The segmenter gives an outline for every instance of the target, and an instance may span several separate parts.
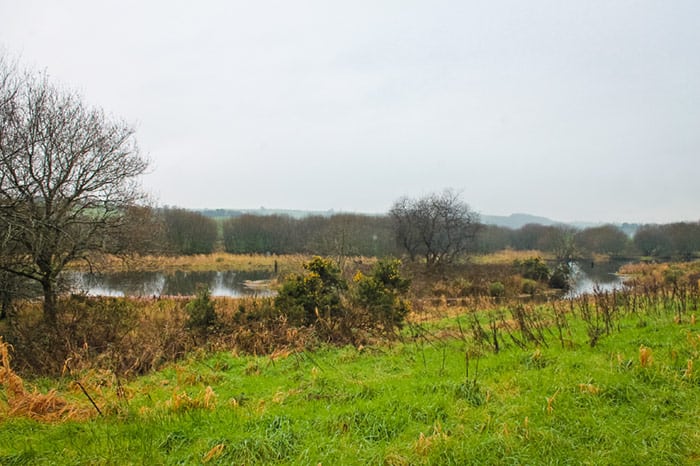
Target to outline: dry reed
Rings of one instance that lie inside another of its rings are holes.
[[[222,455],[225,448],[225,444],[217,444],[210,450],[205,455],[202,460],[203,463],[207,463],[213,460],[217,459]]]
[[[176,412],[187,411],[191,409],[205,409],[214,410],[216,407],[216,402],[217,396],[211,386],[207,386],[204,392],[200,396],[192,398],[184,391],[179,393],[174,391],[171,399],[166,401],[166,405],[173,411]]]
[[[641,367],[646,368],[650,367],[653,363],[653,357],[651,349],[642,345],[639,350],[639,358]]]
[[[554,394],[550,397],[546,397],[547,405],[546,409],[547,413],[551,415],[552,414],[554,410],[554,406],[553,405],[557,395],[559,394],[560,389],[557,389]]]
[[[5,387],[7,402],[6,412],[8,417],[26,417],[43,422],[59,422],[69,420],[84,420],[93,416],[95,412],[89,409],[69,402],[58,395],[56,390],[52,389],[47,393],[41,393],[36,390],[30,392],[25,389],[23,381],[12,369],[10,363],[10,345],[4,342],[0,335],[0,360],[2,364],[0,368],[0,385]]]
[[[427,436],[422,431],[419,435],[419,437],[414,446],[414,450],[421,456],[427,456],[434,447],[443,442],[447,441],[449,437],[443,430],[442,426],[438,420],[433,427],[433,433]]]

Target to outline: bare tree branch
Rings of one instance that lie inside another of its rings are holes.
[[[147,168],[148,162],[139,152],[134,136],[134,130],[126,123],[108,118],[101,109],[86,106],[79,95],[51,84],[46,74],[21,74],[0,56],[0,226],[4,245],[0,261],[0,269],[39,282],[43,288],[45,301],[44,309],[47,319],[55,319],[56,282],[59,274],[70,261],[106,247],[107,239],[122,227],[124,210],[143,201],[144,196],[137,181]]]

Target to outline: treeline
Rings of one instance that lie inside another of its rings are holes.
[[[219,250],[239,254],[311,254],[331,256],[374,256],[379,257],[396,256],[400,254],[395,241],[391,221],[388,217],[357,214],[338,214],[330,216],[310,216],[300,219],[285,215],[256,215],[248,214],[226,219],[214,219],[199,212],[176,208],[135,208],[128,214],[130,227],[120,236],[121,243],[110,249],[117,251],[190,255],[195,254],[206,254]]]
[[[216,221],[197,212],[178,208],[155,208],[138,206],[129,208],[124,214],[122,227],[117,237],[106,247],[106,251],[118,254],[129,253],[152,254],[175,254],[180,255],[209,254],[216,250],[219,239],[219,226]]]
[[[663,225],[645,225],[636,230],[633,236],[629,236],[615,225],[605,225],[581,229],[564,226],[547,226],[535,224],[526,225],[518,229],[513,229],[491,225],[483,227],[477,239],[477,250],[482,253],[494,252],[508,248],[519,250],[538,250],[564,256],[588,257],[594,254],[602,254],[614,257],[636,257],[643,256],[660,259],[691,259],[700,253],[700,222],[679,222]]]
[[[224,250],[231,253],[268,253],[279,254],[298,253],[350,256],[373,256],[382,257],[398,254],[391,221],[388,217],[353,214],[338,214],[327,217],[323,216],[314,216],[298,219],[283,215],[260,216],[248,214],[223,221],[222,230]]]
[[[157,209],[137,208],[130,214],[134,227],[124,234],[125,248],[130,243],[144,252],[174,254],[206,254],[218,250],[239,254],[315,254],[331,256],[397,256],[405,252],[397,242],[396,226],[389,215],[383,216],[356,214],[341,214],[295,218],[285,215],[260,215],[246,214],[226,219],[214,219],[201,213],[177,208]],[[700,222],[641,226],[632,237],[613,224],[579,229],[563,225],[555,226],[529,224],[517,229],[491,225],[480,225],[473,241],[473,253],[490,253],[510,248],[516,250],[537,250],[554,254],[559,257],[588,257],[594,254],[604,254],[613,257],[633,257],[644,256],[662,259],[690,259],[700,253]]]

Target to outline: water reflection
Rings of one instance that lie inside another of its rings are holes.
[[[620,268],[628,262],[625,261],[610,261],[601,263],[585,262],[576,262],[572,264],[571,288],[565,297],[573,297],[588,293],[592,293],[596,288],[603,291],[611,291],[614,289],[619,289],[623,287],[624,278],[617,274]]]
[[[66,272],[66,277],[71,284],[74,291],[96,296],[188,296],[195,295],[199,286],[208,286],[213,296],[269,296],[273,294],[272,290],[266,289],[250,289],[245,286],[245,281],[266,280],[272,277],[270,272],[216,271],[190,272],[182,271],[176,271],[171,273],[157,272],[123,272],[99,274],[83,272]]]
[[[268,280],[274,275],[270,272],[216,271],[190,272],[176,271],[171,273],[155,272],[123,272],[103,274],[94,274],[83,272],[67,272],[66,277],[71,284],[74,291],[96,296],[191,296],[196,294],[198,286],[204,285],[209,287],[213,296],[270,296],[274,294],[273,290],[257,287],[249,288],[244,285],[246,281]],[[574,297],[586,293],[592,293],[596,288],[609,291],[615,288],[622,288],[623,278],[616,274],[625,261],[610,261],[604,263],[578,262],[573,264],[572,285],[565,297]]]

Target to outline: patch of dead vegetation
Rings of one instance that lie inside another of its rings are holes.
[[[95,411],[69,401],[59,396],[56,390],[52,389],[47,393],[41,393],[36,389],[30,392],[24,387],[24,382],[12,369],[10,363],[10,354],[11,346],[2,340],[0,335],[0,384],[4,390],[7,401],[5,406],[0,405],[0,409],[8,417],[25,417],[44,422],[60,422],[70,420],[85,420],[94,416]]]

